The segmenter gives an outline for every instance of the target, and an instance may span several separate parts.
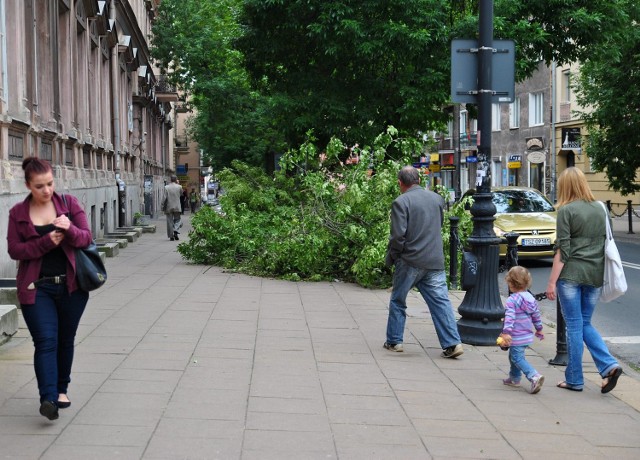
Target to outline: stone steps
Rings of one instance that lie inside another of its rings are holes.
[[[0,345],[6,342],[18,331],[19,323],[18,309],[20,305],[17,297],[16,278],[0,278]],[[105,233],[104,238],[98,238],[95,240],[97,248],[103,261],[108,257],[114,257],[118,255],[120,248],[126,248],[129,243],[135,243],[143,233],[155,233],[156,225],[145,225],[130,227],[121,227],[110,233]]]

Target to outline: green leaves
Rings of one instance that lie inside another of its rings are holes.
[[[401,165],[410,163],[415,145],[407,139],[398,137],[395,128],[390,127],[386,133],[376,137],[372,147],[348,148],[339,139],[333,138],[324,150],[311,148],[312,132],[308,132],[309,139],[299,149],[293,150],[283,157],[282,170],[271,176],[256,168],[237,161],[218,175],[226,194],[220,200],[225,216],[221,216],[205,207],[193,217],[189,239],[179,245],[178,250],[187,259],[195,263],[211,264],[258,275],[307,280],[336,279],[355,282],[368,287],[388,287],[391,282],[391,270],[384,265],[389,229],[390,204],[398,196],[397,173]],[[344,161],[354,150],[368,160],[350,164]],[[453,207],[454,211],[462,217],[461,228],[471,230],[464,219],[471,220],[461,207]],[[391,148],[402,159],[395,161],[387,154]],[[369,169],[370,153],[375,151],[372,162],[375,172],[372,176]],[[302,171],[301,166],[306,161],[307,167],[302,174],[290,175],[295,171]],[[318,151],[326,152],[326,160],[320,161]]]
[[[611,13],[614,18],[622,17],[617,27],[613,28],[605,41],[591,49],[590,58],[584,61],[580,69],[580,77],[576,88],[577,100],[582,107],[589,107],[581,115],[585,120],[589,133],[584,143],[594,171],[605,171],[611,188],[625,196],[640,191],[640,184],[637,179],[637,171],[640,166],[640,124],[640,73],[637,68],[640,57],[640,8],[635,1],[619,2],[619,10]]]

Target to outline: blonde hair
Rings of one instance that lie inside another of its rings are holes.
[[[513,292],[518,292],[526,290],[531,286],[532,282],[532,278],[530,273],[525,267],[519,266],[513,266],[509,271],[505,277],[505,281],[506,281]]]
[[[595,197],[591,191],[584,173],[579,169],[575,167],[569,167],[562,172],[559,176],[557,185],[558,197],[556,205],[558,208],[574,201],[581,200],[590,202],[595,201]]]

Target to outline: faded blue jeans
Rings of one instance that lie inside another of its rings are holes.
[[[560,302],[562,313],[566,324],[568,357],[568,364],[565,370],[565,377],[567,384],[581,389],[584,384],[582,361],[584,347],[585,343],[599,373],[603,378],[607,376],[613,368],[617,367],[618,363],[610,353],[603,339],[591,323],[591,319],[602,289],[565,280],[558,280],[556,285],[558,298]]]
[[[528,362],[525,357],[525,353],[528,346],[526,345],[521,345],[519,346],[511,346],[509,349],[510,370],[509,375],[513,382],[520,382],[522,373],[530,382],[538,373]]]
[[[74,341],[79,323],[89,297],[89,293],[78,289],[69,295],[66,285],[44,284],[37,288],[36,299],[34,304],[21,305],[22,314],[32,337],[35,349],[34,356],[34,365],[40,396],[40,402],[47,400],[57,402],[59,394],[66,394],[69,382],[74,353]]]
[[[403,343],[403,336],[406,319],[406,299],[409,292],[414,286],[418,289],[428,306],[441,347],[444,349],[461,343],[452,306],[449,299],[444,270],[431,270],[415,268],[398,258],[395,264],[395,270],[393,278],[393,286],[390,301],[387,328],[387,341],[390,345]]]

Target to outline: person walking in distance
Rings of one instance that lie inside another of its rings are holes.
[[[385,348],[397,352],[403,352],[403,337],[406,319],[406,299],[409,292],[414,286],[418,289],[428,306],[440,344],[443,350],[441,356],[447,358],[455,358],[463,354],[463,349],[458,331],[453,309],[449,299],[444,268],[444,255],[441,231],[444,217],[444,199],[439,195],[420,186],[420,178],[418,170],[411,166],[405,166],[398,172],[398,179],[401,195],[393,201],[391,213],[391,229],[385,261],[388,266],[394,265],[393,287],[390,299]]]
[[[55,192],[53,173],[50,163],[31,156],[22,162],[26,185],[30,192],[24,201],[17,203],[9,212],[7,239],[9,256],[19,262],[16,279],[18,299],[21,305],[21,311],[34,343],[34,365],[40,398],[40,414],[51,420],[59,418],[59,409],[70,407],[71,403],[67,396],[74,353],[74,341],[79,323],[90,294],[78,288],[75,275],[75,249],[85,247],[91,243],[92,236],[84,210],[75,197],[71,195],[61,196]]]
[[[604,253],[606,233],[606,221],[608,217],[600,203],[596,202],[583,172],[575,167],[569,167],[559,174],[557,188],[558,193],[556,231],[557,238],[555,255],[546,291],[547,298],[551,300],[559,299],[562,313],[566,324],[568,363],[565,369],[565,380],[556,384],[560,388],[575,391],[582,391],[584,384],[582,361],[585,343],[602,378],[601,393],[607,393],[614,389],[623,372],[616,359],[612,356],[600,334],[590,322],[602,289],[604,274]]]
[[[504,347],[509,347],[509,356],[510,368],[509,377],[503,380],[503,384],[511,386],[519,386],[522,374],[531,382],[529,393],[534,394],[539,392],[544,382],[544,377],[533,368],[527,361],[525,355],[526,349],[533,341],[534,334],[531,328],[535,328],[535,336],[542,340],[544,339],[541,316],[537,302],[533,296],[528,290],[531,285],[532,279],[529,271],[521,266],[513,266],[505,278],[510,294],[505,304],[505,316],[503,330],[500,336]]]
[[[172,175],[170,179],[172,181],[165,188],[162,204],[162,209],[165,213],[166,219],[167,235],[171,241],[178,240],[179,229],[182,227],[181,214],[181,204],[182,188],[178,183],[177,176]]]
[[[192,214],[195,213],[199,199],[198,201],[198,197],[199,198],[195,188],[192,188],[192,190],[189,195],[190,209]]]

